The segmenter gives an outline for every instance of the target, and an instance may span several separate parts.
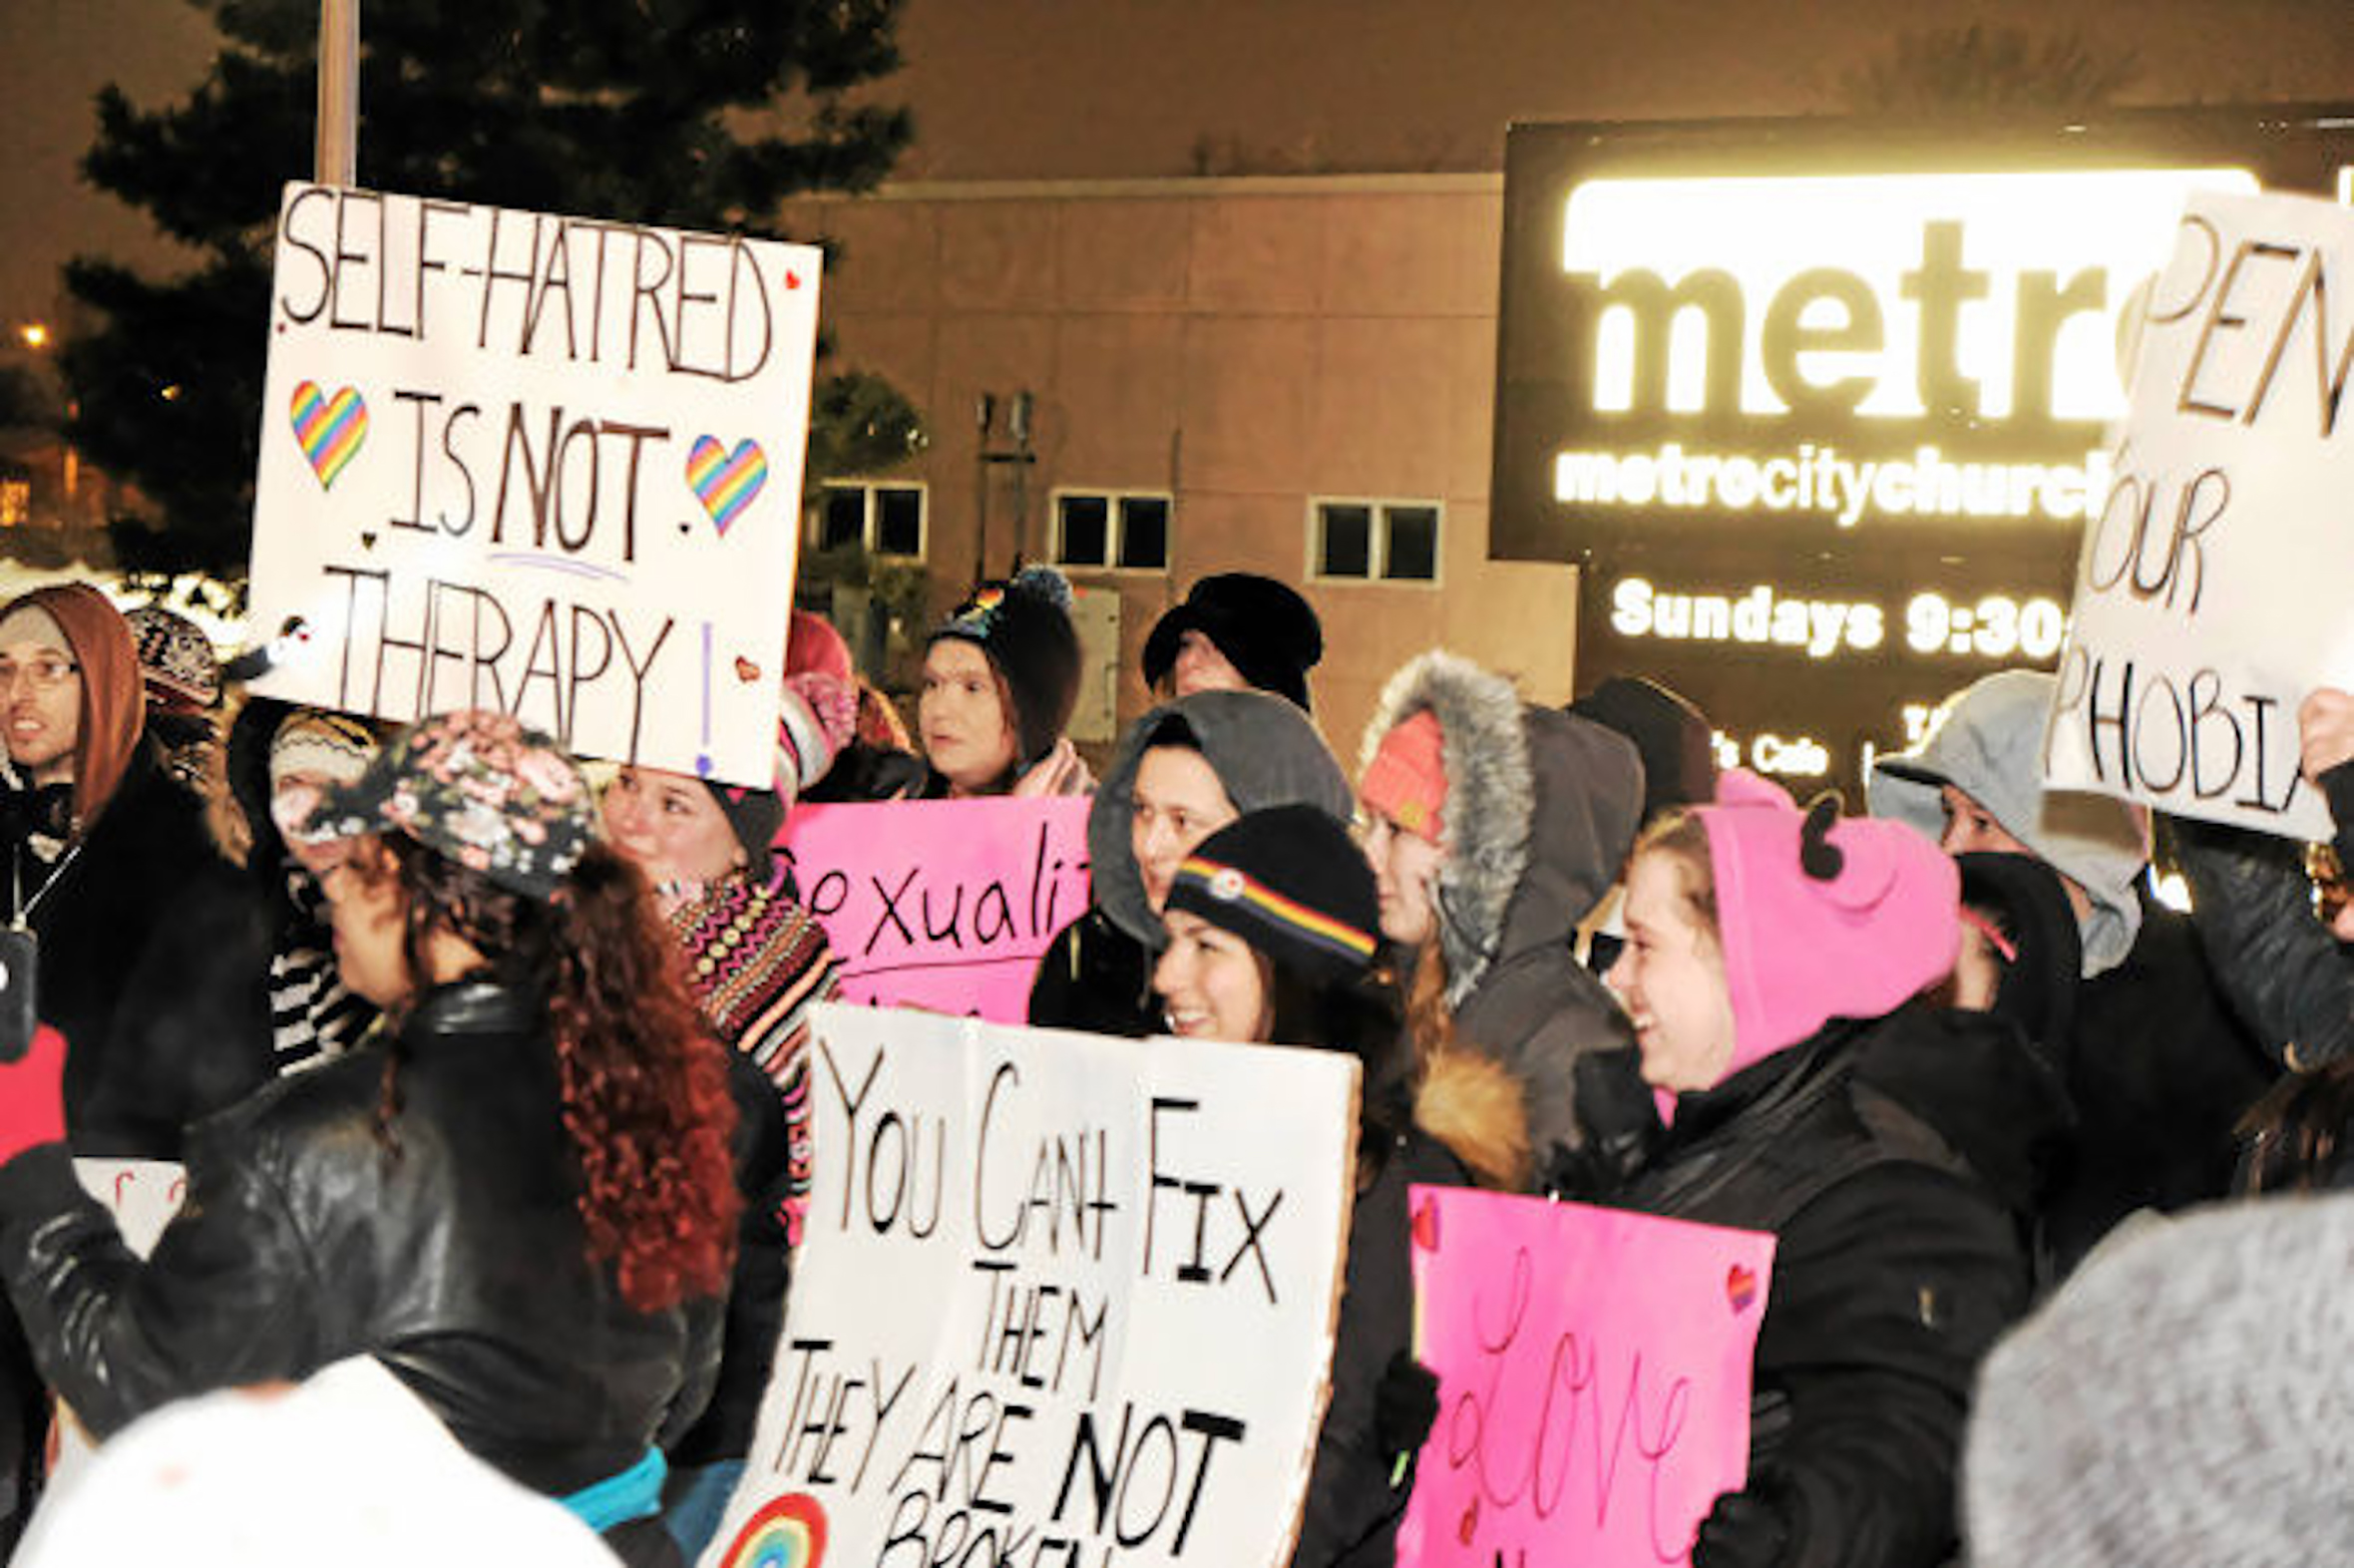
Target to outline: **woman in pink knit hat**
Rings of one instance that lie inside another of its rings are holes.
[[[1627,947],[1608,977],[1634,1021],[1643,1069],[1670,1125],[1647,1167],[1599,1200],[1621,1207],[1774,1234],[1777,1246],[1757,1355],[1749,1484],[1719,1498],[1694,1545],[1695,1568],[1830,1565],[1897,1568],[1946,1562],[1953,1543],[1955,1461],[1976,1365],[1999,1332],[2026,1308],[2030,1281],[2021,1220],[2034,1192],[2041,1146],[2067,1115],[2057,1083],[2006,1020],[1933,1007],[1918,996],[1951,971],[1959,942],[1958,872],[1933,845],[1893,823],[1838,819],[1832,797],[1802,813],[1778,787],[1738,769],[1723,778],[1714,804],[1665,818],[1640,840],[1627,874]]]

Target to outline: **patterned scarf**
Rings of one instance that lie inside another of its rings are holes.
[[[273,951],[269,977],[273,1063],[278,1076],[289,1075],[324,1063],[357,1045],[377,1016],[376,1007],[344,985],[334,955],[325,895],[316,878],[290,860],[285,872],[292,913],[281,928]]]

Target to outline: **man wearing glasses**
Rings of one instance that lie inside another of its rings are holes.
[[[8,763],[0,778],[0,922],[33,935],[31,977],[22,962],[6,965],[5,990],[18,991],[31,979],[37,1017],[60,1028],[70,1044],[65,1089],[68,1135],[76,1155],[177,1160],[185,1124],[243,1096],[268,1078],[267,928],[253,885],[214,848],[199,799],[169,776],[145,727],[145,701],[135,641],[123,616],[87,583],[41,588],[0,606],[0,731]],[[8,1552],[32,1496],[47,1410],[10,1314],[0,1317],[0,1558]]]

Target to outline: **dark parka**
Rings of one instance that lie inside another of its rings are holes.
[[[1636,749],[1622,736],[1585,718],[1523,704],[1507,681],[1449,653],[1431,652],[1408,663],[1389,681],[1366,735],[1368,762],[1388,730],[1426,708],[1440,723],[1447,792],[1440,818],[1447,855],[1435,879],[1434,904],[1447,980],[1444,996],[1460,1043],[1497,1061],[1522,1084],[1530,1141],[1540,1167],[1554,1146],[1579,1147],[1588,1136],[1577,1115],[1576,1063],[1587,1052],[1631,1050],[1634,1038],[1623,1012],[1597,978],[1578,964],[1570,947],[1575,930],[1614,884],[1633,843],[1645,795]]]
[[[267,981],[271,934],[267,910],[245,877],[216,852],[198,800],[164,770],[151,743],[142,741],[109,801],[65,861],[45,872],[28,850],[22,856],[29,923],[40,939],[39,1011],[71,1044],[64,1086],[69,1133],[77,1155],[179,1159],[184,1125],[233,1103],[272,1077]]]
[[[2354,959],[2316,917],[2298,843],[2221,825],[2161,818],[2168,842],[2191,888],[2192,919],[2221,988],[2268,1055],[2301,1072],[2354,1056]],[[2354,762],[2331,769],[2321,780],[2337,829],[2334,845],[2342,863],[2354,849]]]
[[[1159,916],[1152,910],[1132,851],[1136,772],[1150,741],[1171,718],[1182,719],[1239,813],[1297,804],[1315,805],[1345,824],[1353,816],[1354,796],[1346,776],[1310,720],[1293,703],[1261,691],[1204,691],[1171,701],[1147,712],[1126,731],[1089,808],[1088,835],[1092,903],[1087,912],[1055,935],[1034,976],[1028,1013],[1030,1024],[1141,1038],[1166,1031],[1163,1015],[1151,986],[1151,968],[1167,940]]]
[[[380,1041],[272,1086],[191,1131],[188,1203],[144,1266],[125,1250],[111,1217],[79,1189],[64,1145],[43,1146],[0,1168],[0,1263],[46,1378],[101,1437],[165,1401],[230,1385],[300,1378],[352,1354],[372,1354],[427,1403],[468,1450],[530,1489],[560,1497],[619,1473],[700,1410],[717,1365],[719,1303],[642,1314],[624,1303],[610,1267],[587,1260],[577,1160],[563,1123],[557,1063],[534,999],[494,983],[470,980],[427,992],[401,1033],[396,1156],[376,1135],[387,1047]]]
[[[1353,1204],[1345,1264],[1345,1288],[1334,1345],[1330,1400],[1321,1425],[1293,1568],[1388,1568],[1395,1560],[1395,1533],[1410,1493],[1412,1470],[1399,1477],[1394,1455],[1383,1451],[1376,1409],[1382,1376],[1394,1358],[1412,1354],[1414,1320],[1408,1187],[1414,1184],[1470,1187],[1472,1168],[1505,1164],[1527,1142],[1519,1101],[1496,1064],[1461,1052],[1443,1052],[1426,1062],[1405,1130],[1381,1138],[1382,1157]],[[1367,1083],[1379,1095],[1381,1077],[1408,1069],[1394,1058],[1387,1069],[1369,1061]],[[1379,1135],[1370,1127],[1360,1135],[1370,1143]]]
[[[1835,1020],[1812,1038],[1764,1058],[1709,1091],[1683,1095],[1653,1165],[1607,1201],[1672,1218],[1770,1232],[1778,1242],[1757,1356],[1750,1486],[1778,1499],[1792,1520],[1791,1539],[1776,1568],[1927,1568],[1945,1561],[1953,1539],[1955,1465],[1976,1365],[2000,1333],[2026,1309],[2032,1285],[2025,1230],[2043,1155],[2064,1126],[2067,1106],[2053,1074],[2005,1020],[1909,1003],[1876,1021]]]

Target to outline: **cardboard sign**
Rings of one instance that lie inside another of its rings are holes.
[[[2116,794],[2176,813],[2304,839],[2331,836],[2327,805],[2299,776],[2298,704],[2316,685],[2354,686],[2354,601],[2344,566],[2354,545],[2354,400],[2347,397],[2354,325],[2354,211],[2313,197],[2196,195],[2176,229],[2172,255],[2152,289],[2107,501],[2085,528],[2072,625],[2045,747],[2049,783]]]
[[[466,706],[503,709],[554,735],[567,750],[764,787],[770,783],[811,390],[820,253],[809,247],[298,184],[286,187],[278,222],[251,568],[251,624],[274,641],[280,662],[255,688],[271,696],[401,721]]]
[[[1419,1358],[1440,1375],[1440,1413],[1424,1448],[1399,1540],[1399,1562],[1469,1568],[1575,1563],[1595,1568],[1648,1568],[1687,1561],[1697,1527],[1721,1493],[1746,1484],[1753,1364],[1775,1250],[1772,1236],[1538,1199],[1417,1185],[1412,1191]]]
[[[1162,1040],[1139,1042],[826,1003],[812,1009],[816,1181],[779,1352],[748,1465],[702,1568],[792,1564],[1193,1564],[1219,1568],[1279,1568],[1290,1557],[1323,1406],[1354,1181],[1357,1063],[1344,1053]]]
[[[142,1260],[151,1254],[163,1232],[183,1205],[187,1187],[186,1168],[178,1162],[111,1158],[83,1157],[74,1160],[76,1175],[85,1190],[112,1213],[127,1247]]]
[[[783,841],[803,902],[825,927],[834,955],[841,961],[840,995],[849,1002],[904,1004],[1009,1022],[1023,1022],[1036,964],[1058,931],[1088,908],[1087,797],[998,798],[798,807],[791,814]]]

